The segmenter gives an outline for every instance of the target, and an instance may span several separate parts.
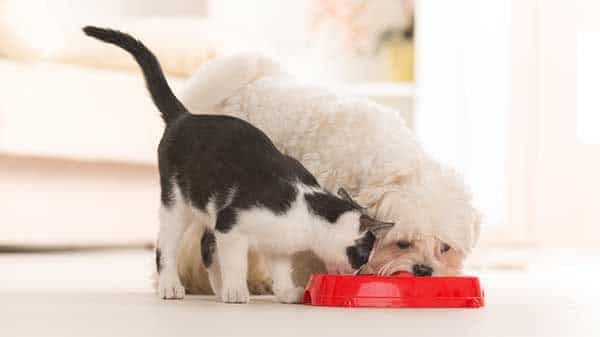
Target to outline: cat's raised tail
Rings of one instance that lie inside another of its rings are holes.
[[[167,125],[182,115],[189,113],[184,106],[174,94],[167,82],[159,62],[153,53],[141,42],[128,34],[115,30],[91,26],[87,26],[83,28],[85,34],[100,40],[120,47],[131,54],[142,69],[145,79],[147,87],[154,103],[160,111],[162,117]]]

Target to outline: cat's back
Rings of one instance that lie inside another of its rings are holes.
[[[271,179],[297,179],[310,185],[317,185],[315,178],[295,159],[281,153],[266,134],[251,124],[239,118],[222,115],[187,115],[177,120],[167,127],[159,146],[159,161],[168,162],[170,166],[185,168],[185,172],[192,174],[207,171],[219,172],[229,175],[237,180],[244,177],[251,181],[267,181]]]
[[[281,154],[270,140],[262,131],[245,121],[235,117],[220,115],[186,115],[168,126],[165,130],[160,147],[171,152],[187,152],[187,156],[192,152],[202,152],[209,151],[206,155],[213,155],[222,150],[221,157],[231,155],[236,157],[243,153],[250,155],[258,155],[281,156]]]

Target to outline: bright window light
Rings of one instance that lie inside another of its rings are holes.
[[[508,122],[510,107],[510,62],[511,2],[491,0],[461,0],[449,2],[424,1],[418,3],[421,15],[417,17],[417,43],[420,54],[417,74],[416,130],[425,147],[435,158],[460,170],[465,176],[474,196],[474,203],[484,215],[484,226],[500,226],[505,224],[506,207]]]

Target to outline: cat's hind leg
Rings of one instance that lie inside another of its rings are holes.
[[[176,259],[179,245],[182,236],[190,222],[189,214],[185,206],[177,202],[169,206],[161,205],[159,216],[160,226],[157,245],[156,258],[158,277],[158,286],[157,291],[160,298],[165,299],[182,299],[185,294],[185,290],[179,278]]]
[[[270,259],[273,282],[273,292],[280,303],[300,303],[304,292],[304,289],[295,285],[292,278],[292,260],[291,256],[274,256]]]

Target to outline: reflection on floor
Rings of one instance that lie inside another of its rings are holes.
[[[416,335],[424,336],[600,336],[600,326],[597,322],[597,304],[600,300],[600,272],[597,261],[600,255],[557,252],[547,252],[533,255],[531,264],[525,271],[488,271],[484,269],[475,272],[481,277],[486,293],[486,307],[482,309],[459,310],[435,309],[360,309],[316,308],[298,305],[283,305],[275,303],[271,297],[255,297],[250,305],[232,305],[217,303],[213,297],[189,296],[183,301],[160,301],[152,293],[152,252],[147,250],[123,250],[118,251],[84,252],[44,254],[0,254],[0,336],[202,336],[225,335],[230,336],[313,335],[365,336],[369,335],[388,336]]]

